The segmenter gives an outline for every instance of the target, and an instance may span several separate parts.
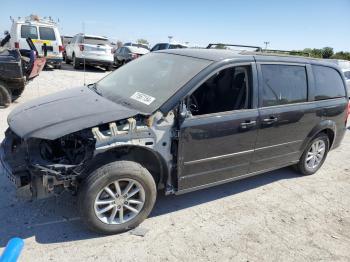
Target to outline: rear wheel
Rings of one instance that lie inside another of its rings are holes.
[[[72,58],[73,62],[73,65],[74,69],[79,69],[80,68],[80,64],[74,54],[73,54]]]
[[[120,233],[136,227],[149,215],[155,203],[157,191],[153,177],[147,170],[137,163],[129,161],[116,161],[103,166],[92,172],[83,182],[79,190],[79,207],[82,219],[85,221],[89,228],[99,233],[110,234]]]
[[[4,85],[0,84],[0,106],[3,107],[7,107],[11,104],[12,98],[10,90],[7,89]]]
[[[321,133],[315,137],[308,145],[305,150],[299,162],[296,166],[297,170],[303,175],[311,175],[315,173],[320,169],[324,162],[327,156],[329,149],[329,139],[327,135],[323,133]]]

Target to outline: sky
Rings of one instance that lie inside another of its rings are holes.
[[[72,35],[82,32],[85,27],[85,34],[90,34],[107,36],[114,40],[119,40],[123,42],[132,41],[143,38],[149,41],[151,45],[161,42],[167,42],[169,35],[173,36],[174,41],[182,43],[189,42],[189,46],[205,46],[209,43],[225,43],[264,46],[264,42],[270,42],[269,49],[276,49],[291,50],[293,49],[332,47],[337,51],[350,51],[350,0],[222,0],[211,0],[143,1],[139,0],[129,1],[113,1],[105,0],[97,1],[79,0],[61,1],[39,0],[32,1],[16,0],[1,0],[0,32],[10,29],[11,23],[9,17],[24,17],[34,13],[40,16],[50,16],[56,20],[59,19],[59,27],[62,35]]]

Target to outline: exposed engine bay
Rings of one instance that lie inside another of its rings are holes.
[[[11,130],[7,130],[1,154],[2,163],[12,178],[17,187],[29,186],[35,198],[43,198],[67,190],[76,192],[79,184],[89,173],[90,168],[97,161],[103,162],[107,157],[123,158],[130,157],[146,166],[162,178],[159,182],[171,184],[171,180],[164,182],[164,174],[170,173],[170,168],[173,164],[173,155],[171,151],[174,121],[174,115],[172,111],[165,116],[158,112],[149,117],[139,115],[134,117],[104,124],[69,134],[54,140],[31,138],[24,140],[19,137]],[[163,169],[159,163],[165,163]],[[152,163],[158,158],[158,162]]]

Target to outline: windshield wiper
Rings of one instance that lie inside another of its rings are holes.
[[[91,84],[87,85],[88,88],[92,90],[99,95],[102,96],[102,94],[97,88],[97,87],[96,83]]]

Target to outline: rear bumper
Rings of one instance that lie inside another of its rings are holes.
[[[46,64],[53,64],[53,65],[62,63],[63,59],[64,58],[46,58]]]
[[[98,66],[111,66],[113,65],[113,61],[105,60],[94,59],[88,58],[76,58],[79,63],[83,64],[85,61],[85,64],[89,65]]]

